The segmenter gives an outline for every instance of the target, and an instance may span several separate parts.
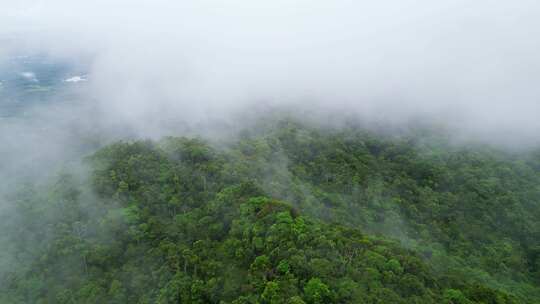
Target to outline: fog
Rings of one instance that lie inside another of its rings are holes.
[[[259,109],[285,108],[322,113],[344,114],[362,121],[396,124],[425,120],[447,127],[461,137],[509,146],[531,146],[539,142],[540,83],[540,4],[536,1],[474,1],[380,1],[373,3],[358,1],[193,1],[129,1],[3,0],[0,4],[0,62],[19,54],[45,53],[49,56],[89,64],[88,82],[74,102],[52,106],[44,105],[31,109],[26,117],[3,120],[0,134],[11,144],[1,149],[5,159],[35,159],[50,154],[59,159],[81,145],[80,140],[90,133],[105,138],[117,138],[127,134],[142,137],[159,137],[187,129],[194,130],[203,125],[237,125],[265,112]],[[21,172],[18,161],[10,161],[6,166]]]
[[[329,110],[354,112],[363,117],[405,121],[421,116],[430,117],[474,134],[500,141],[537,141],[539,128],[540,57],[537,53],[540,42],[540,5],[535,0],[512,3],[505,1],[446,1],[440,4],[429,1],[379,1],[375,4],[356,1],[230,1],[133,1],[1,1],[0,32],[25,51],[45,51],[53,56],[69,58],[87,58],[91,63],[92,99],[106,119],[128,125],[145,135],[161,133],[158,121],[181,117],[184,122],[225,117],[226,113],[254,104],[318,106]]]

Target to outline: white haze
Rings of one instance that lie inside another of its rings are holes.
[[[172,133],[181,126],[232,120],[230,114],[259,104],[319,109],[324,112],[355,114],[359,119],[398,124],[421,118],[451,127],[459,135],[507,145],[532,145],[540,142],[540,53],[540,1],[430,1],[414,0],[351,1],[337,0],[258,1],[88,0],[0,0],[0,42],[6,41],[0,52],[0,62],[16,52],[47,52],[50,56],[69,59],[86,58],[91,62],[89,74],[84,107],[70,106],[72,111],[42,108],[36,111],[42,123],[52,125],[48,140],[65,147],[73,129],[112,130],[123,129],[144,137],[156,137]],[[9,125],[3,122],[1,135],[11,134],[13,130],[25,130],[30,143],[34,123],[27,126],[28,119]],[[64,129],[65,120],[76,125],[80,120],[82,125]]]

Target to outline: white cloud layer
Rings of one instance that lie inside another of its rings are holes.
[[[540,2],[531,0],[515,1],[443,1],[409,0],[358,1],[338,0],[257,1],[237,0],[228,1],[118,0],[24,0],[14,1],[0,0],[0,25],[2,37],[14,37],[19,47],[46,50],[55,56],[76,57],[82,54],[92,56],[91,82],[92,96],[105,119],[121,122],[140,130],[144,134],[159,134],[159,126],[150,127],[150,122],[178,118],[194,121],[264,101],[273,105],[288,104],[319,105],[328,109],[356,112],[363,117],[382,117],[393,121],[406,120],[422,115],[442,121],[467,132],[505,142],[518,139],[524,142],[539,141],[540,126]]]

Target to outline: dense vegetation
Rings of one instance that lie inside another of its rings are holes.
[[[201,139],[166,138],[158,142],[142,141],[115,143],[100,150],[85,160],[90,170],[88,177],[65,172],[49,185],[29,185],[9,198],[11,209],[0,215],[1,241],[3,251],[0,260],[15,266],[0,276],[0,303],[431,303],[540,303],[540,155],[510,153],[483,147],[451,145],[437,134],[416,132],[393,136],[376,133],[357,128],[322,129],[284,120],[254,131],[246,132],[231,144],[217,147]]]

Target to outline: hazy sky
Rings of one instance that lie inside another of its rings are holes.
[[[289,104],[316,105],[336,111],[357,112],[359,116],[399,121],[422,115],[447,123],[466,132],[504,142],[516,140],[527,142],[540,141],[540,2],[531,0],[511,1],[432,1],[414,0],[348,1],[341,0],[251,1],[91,0],[0,0],[0,34],[5,38],[14,39],[26,49],[45,50],[56,56],[70,58],[91,57],[91,94],[104,119],[117,121],[141,130],[142,134],[160,134],[156,121],[177,118],[191,121],[224,115],[231,110],[263,102],[273,105]],[[5,47],[0,55],[9,53]]]

